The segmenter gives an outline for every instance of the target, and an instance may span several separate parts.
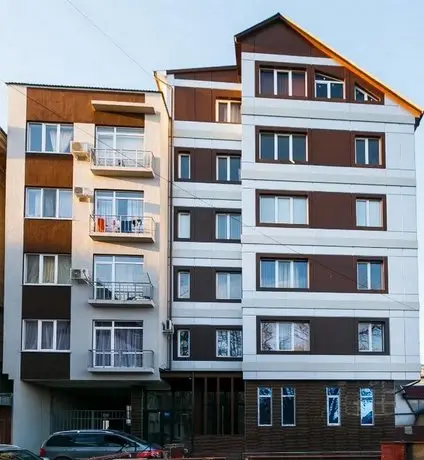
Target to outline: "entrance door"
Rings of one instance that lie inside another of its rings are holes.
[[[173,417],[171,411],[148,411],[147,416],[147,437],[148,441],[162,445],[169,444],[175,441],[173,437]]]

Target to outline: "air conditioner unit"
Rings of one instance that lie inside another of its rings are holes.
[[[93,192],[88,188],[82,187],[74,187],[74,192],[76,196],[80,199],[83,199],[90,198],[93,196]]]
[[[88,160],[90,157],[90,147],[88,143],[86,142],[72,141],[70,146],[73,156],[78,160]]]
[[[72,281],[76,281],[78,282],[89,283],[90,281],[85,269],[79,269],[71,268],[70,271],[70,277]]]
[[[163,332],[169,334],[173,334],[174,330],[174,326],[172,320],[167,319],[166,322],[162,323],[163,327]]]

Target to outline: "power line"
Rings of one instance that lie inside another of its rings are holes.
[[[278,245],[286,248],[295,254],[306,257],[305,255],[297,251],[290,246],[279,241],[273,237],[262,232],[255,226],[248,225],[241,223],[241,227],[254,229],[253,230],[257,233],[267,238]],[[206,204],[208,207],[215,208],[213,204],[187,190],[171,179],[168,179],[155,172],[156,175],[161,179],[169,183],[173,186],[190,195],[195,199]],[[352,282],[357,283],[357,280],[351,278],[345,274],[338,271],[331,267],[316,260],[312,257],[308,255],[308,259],[313,261],[318,265]],[[14,87],[12,87],[13,89],[42,107],[64,121],[68,121],[64,117],[40,102]],[[372,295],[380,295],[404,307],[408,310],[419,311],[405,303],[394,299],[385,293],[378,293]],[[80,131],[85,133],[94,141],[96,141],[96,137],[89,131],[79,128]],[[111,147],[101,140],[100,142],[108,148]],[[0,80],[6,83],[1,77]],[[366,294],[366,290],[362,293]]]

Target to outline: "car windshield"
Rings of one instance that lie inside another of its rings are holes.
[[[38,456],[24,449],[20,450],[16,450],[10,449],[12,450],[8,450],[4,451],[4,450],[0,451],[0,460],[42,460]]]

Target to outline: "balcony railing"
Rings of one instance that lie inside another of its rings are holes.
[[[134,216],[125,216],[95,214],[90,216],[90,233],[93,238],[98,237],[102,239],[107,239],[108,237],[115,237],[136,239],[141,238],[153,241],[154,239],[155,222],[152,217]]]
[[[154,365],[154,354],[152,350],[113,350],[96,349],[92,350],[89,350],[89,359],[88,368],[95,371],[108,370],[130,372],[134,370],[138,370],[153,371]]]
[[[130,168],[151,169],[153,162],[153,152],[142,150],[118,149],[108,149],[97,148],[92,150],[92,157],[91,155],[92,166],[96,167],[117,168]]]
[[[151,301],[153,297],[153,287],[150,281],[140,282],[115,282],[95,281],[93,284],[94,290],[93,294],[95,300],[108,301],[119,301],[123,302],[132,301]],[[148,278],[147,273],[146,276]]]

